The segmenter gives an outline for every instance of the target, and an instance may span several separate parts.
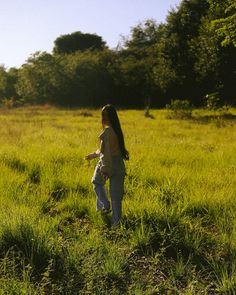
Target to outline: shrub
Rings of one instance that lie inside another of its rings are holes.
[[[171,100],[171,103],[166,105],[166,109],[169,110],[168,117],[169,118],[176,118],[181,119],[190,118],[192,115],[192,106],[191,106],[189,101],[187,100]]]
[[[220,108],[220,100],[219,93],[217,92],[213,92],[215,93],[206,94],[205,99],[207,109],[212,110],[216,110]]]
[[[14,102],[12,98],[6,98],[2,100],[2,102],[5,108],[10,109],[14,106]]]

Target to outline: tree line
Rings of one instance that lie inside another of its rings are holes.
[[[123,38],[116,49],[109,49],[103,39],[95,34],[86,34],[79,31],[69,34],[59,36],[54,42],[53,53],[39,52],[32,54],[20,68],[11,68],[7,70],[4,66],[0,66],[0,102],[5,103],[11,103],[15,105],[28,104],[51,104],[67,106],[97,107],[107,103],[128,107],[142,107],[148,103],[155,107],[163,107],[173,99],[189,100],[192,105],[202,106],[207,95],[215,93],[222,104],[236,104],[235,86],[236,82],[236,4],[235,0],[183,0],[178,7],[169,11],[165,23],[158,24],[154,19],[148,19],[131,28],[130,36]]]

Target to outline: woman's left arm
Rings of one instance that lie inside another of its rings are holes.
[[[101,154],[101,160],[102,164],[100,170],[104,177],[106,178],[110,176],[112,161],[111,153],[110,148],[110,131],[107,127],[101,137],[101,150],[100,148]]]

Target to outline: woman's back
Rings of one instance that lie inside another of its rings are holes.
[[[100,136],[100,139],[103,141],[107,142],[109,144],[109,148],[111,156],[120,156],[121,154],[120,148],[119,145],[118,138],[114,130],[111,126],[109,126],[105,128],[103,132]],[[103,152],[102,150],[101,152]]]

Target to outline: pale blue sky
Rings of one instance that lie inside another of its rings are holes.
[[[169,10],[179,4],[182,0],[0,0],[0,64],[4,64],[7,68],[12,67],[20,67],[33,52],[40,51],[46,51],[50,53],[54,45],[54,40],[62,34],[69,34],[76,31],[81,31],[84,33],[95,33],[101,36],[110,48],[114,48],[121,39],[121,35],[128,36],[132,27],[149,18],[155,19],[157,23],[164,22]]]

